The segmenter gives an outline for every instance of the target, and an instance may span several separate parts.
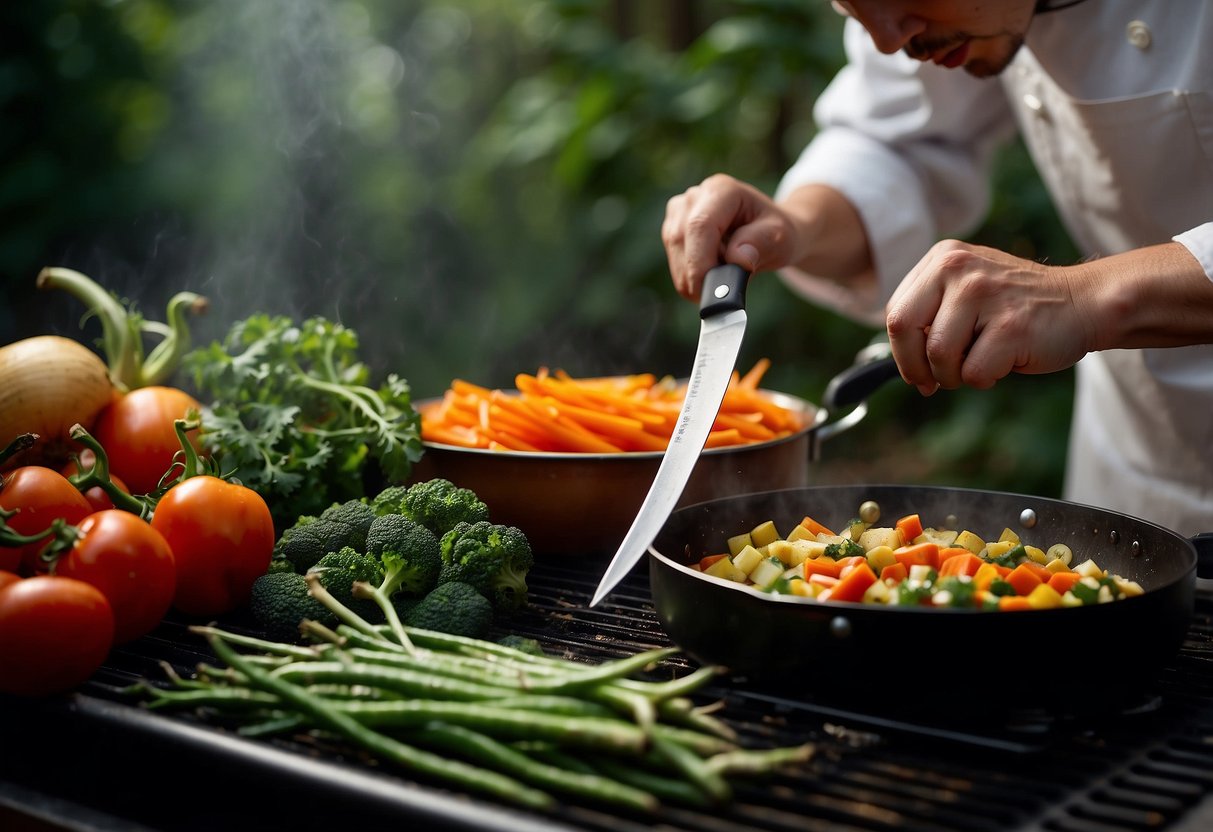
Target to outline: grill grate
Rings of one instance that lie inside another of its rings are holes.
[[[533,816],[431,785],[415,783],[346,749],[326,747],[305,737],[247,742],[187,714],[160,715],[132,705],[121,690],[141,678],[163,679],[162,661],[184,673],[213,657],[182,621],[167,620],[155,633],[118,651],[79,696],[42,706],[63,730],[62,743],[106,742],[106,760],[121,756],[124,780],[134,771],[156,785],[156,793],[136,802],[106,799],[103,788],[69,795],[91,806],[158,829],[198,830],[216,827],[223,795],[284,796],[295,805],[301,792],[317,797],[300,816],[313,823],[323,811],[356,811],[363,818],[427,820],[425,828],[538,828],[599,830],[800,831],[812,829],[927,832],[1037,829],[1055,832],[1125,832],[1178,828],[1213,794],[1213,597],[1201,594],[1193,627],[1180,654],[1157,683],[1157,696],[1114,718],[1084,719],[1084,702],[1070,710],[1022,710],[1000,720],[1009,703],[992,702],[990,722],[981,725],[901,720],[750,687],[742,680],[722,680],[703,692],[703,699],[724,701],[723,715],[751,747],[815,742],[820,752],[807,767],[753,784],[738,784],[736,805],[721,813],[665,808],[657,820],[586,805],[568,804],[551,817]],[[647,578],[637,569],[600,608],[587,609],[602,564],[545,561],[531,572],[531,608],[510,622],[510,631],[540,639],[547,649],[579,660],[600,661],[668,643],[648,600]],[[0,716],[1,775],[22,783],[11,747],[30,753],[47,739],[32,727],[27,707],[24,717]],[[167,763],[207,778],[207,799],[199,801],[199,783],[155,774]],[[662,668],[674,673],[690,666],[676,657]],[[248,623],[224,622],[233,630]]]

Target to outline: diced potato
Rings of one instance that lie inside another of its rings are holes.
[[[867,551],[883,546],[891,549],[895,549],[901,546],[900,534],[897,529],[890,527],[870,527],[862,534],[857,542]]]
[[[844,543],[847,539],[839,535],[830,535],[823,533],[817,534],[817,540],[827,545],[840,544]]]
[[[704,570],[704,574],[713,576],[717,578],[741,583],[745,583],[747,579],[747,574],[735,566],[729,558],[721,558]]]
[[[1045,551],[1035,546],[1025,545],[1025,552],[1031,560],[1042,565],[1047,564],[1050,560]]]
[[[862,602],[867,603],[888,603],[891,595],[891,590],[889,586],[882,581],[877,581],[866,589],[862,598]]]
[[[768,545],[772,542],[781,538],[773,521],[768,520],[751,530],[750,534],[752,543],[757,548]]]
[[[802,525],[797,524],[785,538],[789,541],[794,541],[803,539],[816,540],[816,534]]]
[[[789,580],[798,579],[803,580],[805,576],[804,573],[803,562],[794,566],[788,567],[783,574],[784,579]]]
[[[1019,535],[1013,530],[1006,526],[999,537],[999,542],[1011,542],[1013,546],[1021,543]]]
[[[815,540],[800,539],[792,541],[775,541],[767,547],[769,555],[777,557],[786,565],[791,566],[800,564],[807,559],[815,559],[822,556],[825,551],[825,544]]]
[[[1074,568],[1073,566],[1073,571],[1077,572],[1085,577],[1100,578],[1105,577],[1105,572],[1091,559],[1087,559]]]
[[[793,546],[791,542],[784,540],[776,540],[767,546],[767,552],[769,556],[778,558],[785,567],[793,564]]]
[[[931,566],[927,564],[915,564],[910,567],[908,575],[908,581],[920,583],[924,582],[929,578],[930,574],[933,570]]]
[[[881,545],[868,550],[867,553],[867,563],[878,576],[882,569],[897,562],[894,552],[894,549],[886,545]]]
[[[749,574],[749,579],[759,588],[766,589],[783,575],[785,566],[778,559],[772,557],[764,560],[755,567]]]
[[[791,594],[804,597],[815,598],[821,587],[804,580],[792,580],[789,586]]]
[[[1062,607],[1079,607],[1083,606],[1083,602],[1070,591],[1068,591],[1062,595]]]
[[[747,546],[752,546],[753,542],[749,533],[745,533],[728,538],[727,547],[731,556],[735,556],[743,550]]]
[[[1143,594],[1144,590],[1137,582],[1115,576],[1114,581],[1116,585],[1125,596],[1135,596]]]
[[[763,554],[759,550],[752,546],[747,546],[731,559],[734,566],[747,576],[765,559]]]
[[[1049,560],[1045,565],[1046,569],[1053,573],[1063,572],[1067,572],[1071,571],[1068,565],[1059,559]]]
[[[993,559],[1004,555],[1018,544],[1010,541],[999,541],[988,543],[985,547],[985,557],[988,559]]]
[[[944,530],[932,528],[925,528],[922,533],[915,538],[912,542],[917,544],[926,542],[935,543],[942,548],[950,547],[954,545],[959,533],[954,530]]]
[[[954,542],[955,546],[966,548],[975,555],[980,553],[986,547],[986,543],[983,539],[969,531],[965,530],[960,533]]]

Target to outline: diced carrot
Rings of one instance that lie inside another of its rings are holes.
[[[951,557],[973,553],[969,550],[963,547],[953,547],[940,547],[939,558],[941,568]]]
[[[923,529],[919,514],[912,514],[903,517],[896,521],[895,527],[902,533],[904,543],[908,545],[913,542],[916,538],[922,534]]]
[[[818,584],[825,587],[832,587],[838,584],[840,579],[838,577],[825,574],[816,573],[810,574],[806,573],[806,580],[811,583]]]
[[[1046,583],[1051,579],[1054,574],[1043,565],[1032,561],[1025,561],[1019,565],[1025,567],[1038,577],[1042,583]]]
[[[724,558],[728,557],[728,553],[724,554],[717,554],[706,556],[700,559],[697,566],[702,570],[705,570],[715,563]]]
[[[1004,579],[1011,584],[1019,596],[1027,596],[1038,586],[1043,582],[1038,574],[1025,563],[1014,568]]]
[[[935,543],[926,542],[902,547],[893,551],[898,562],[904,564],[908,570],[912,565],[927,565],[934,569],[938,569],[940,565],[939,560],[939,546]]]
[[[978,591],[983,591],[987,590],[994,579],[1001,577],[1000,573],[994,564],[987,563],[983,563],[973,575],[973,584]]]
[[[985,562],[981,558],[966,550],[961,550],[963,554],[953,556],[941,562],[939,573],[939,577],[952,576],[974,576]]]
[[[818,522],[811,517],[806,515],[799,524],[814,535],[823,534],[834,536],[834,533],[827,527]]]
[[[843,577],[852,569],[861,564],[867,564],[866,557],[862,556],[851,556],[853,557],[844,558],[838,561],[839,567],[839,577]]]
[[[998,603],[1000,611],[1016,611],[1029,610],[1033,609],[1027,597],[1017,596],[1001,596]]]
[[[907,579],[908,575],[908,568],[901,562],[886,566],[881,570],[880,577],[882,581],[888,582],[892,581],[895,584]]]
[[[820,557],[813,559],[806,559],[803,563],[803,569],[806,579],[813,575],[823,575],[835,578],[839,577],[840,569],[840,564],[832,558],[826,557]]]
[[[877,576],[867,564],[863,562],[855,566],[849,571],[842,574],[837,584],[831,589],[830,600],[856,602],[861,601],[866,590],[878,580]]]
[[[1047,582],[1049,586],[1060,594],[1063,595],[1082,579],[1082,575],[1076,572],[1059,572],[1052,575]]]

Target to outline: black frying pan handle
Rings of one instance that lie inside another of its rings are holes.
[[[1203,579],[1213,579],[1213,531],[1194,535],[1191,540],[1197,551],[1197,576]]]
[[[852,406],[864,401],[887,381],[901,376],[894,360],[889,356],[855,364],[832,378],[824,393],[822,402],[826,409],[832,412]]]

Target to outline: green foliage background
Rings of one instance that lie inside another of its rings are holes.
[[[392,370],[409,379],[417,397],[439,395],[453,377],[509,388],[516,372],[558,366],[575,375],[643,371],[684,374],[692,358],[698,317],[670,288],[658,231],[667,198],[720,170],[770,190],[811,134],[810,105],[842,61],[839,19],[826,4],[787,0],[671,0],[664,2],[565,0],[254,0],[49,0],[0,9],[0,344],[47,330],[81,337],[80,309],[71,299],[37,293],[32,284],[40,267],[61,264],[85,272],[155,316],[172,293],[187,288],[209,296],[212,311],[195,326],[196,343],[220,337],[232,322],[253,313],[324,315],[355,328],[377,378]],[[876,393],[866,422],[826,444],[822,479],[943,483],[1056,495],[1061,487],[1072,378],[1061,375],[1007,379],[991,391],[956,391],[924,400],[895,382]],[[876,333],[793,299],[776,279],[764,275],[749,291],[751,322],[740,365],[771,357],[767,385],[814,400]],[[1001,161],[996,203],[975,240],[1062,263],[1075,257],[1021,148],[1010,148]]]

